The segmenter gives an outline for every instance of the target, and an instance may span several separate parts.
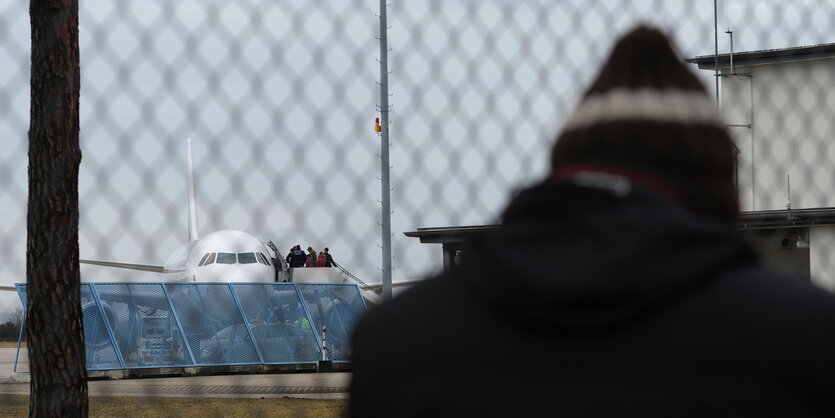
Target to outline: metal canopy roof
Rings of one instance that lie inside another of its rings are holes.
[[[740,52],[734,52],[733,57],[734,65],[745,66],[786,62],[791,62],[825,58],[831,58],[835,57],[835,43],[828,43],[816,45],[786,48]],[[705,55],[684,60],[687,62],[697,64],[700,69],[716,69],[716,64],[715,59],[716,55]],[[726,68],[730,67],[730,54],[718,54],[718,64],[720,68]]]
[[[417,231],[407,232],[403,233],[409,237],[419,238],[421,243],[444,243],[459,242],[467,240],[475,234],[484,231],[497,228],[499,225],[482,225],[478,226],[464,226],[440,227],[418,228]]]
[[[742,212],[735,223],[736,227],[743,230],[756,229],[799,228],[814,226],[822,226],[835,225],[835,208],[814,208],[810,209],[793,209],[790,216],[787,210],[756,211],[752,212]],[[466,241],[481,232],[497,228],[500,225],[481,225],[477,226],[460,226],[419,228],[415,231],[403,233],[408,237],[419,238],[421,243],[438,243],[442,244]]]
[[[737,229],[761,229],[795,227],[822,226],[835,225],[835,208],[812,208],[810,209],[791,209],[791,216],[787,210],[758,211],[750,212],[742,212],[736,222]]]

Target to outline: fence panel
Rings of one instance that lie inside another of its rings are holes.
[[[127,368],[148,367],[172,367],[194,365],[183,336],[161,284],[132,284],[96,284],[95,288],[105,311],[116,341]]]
[[[293,284],[235,284],[234,288],[238,295],[255,338],[266,363],[314,363],[321,358],[321,351],[311,325]],[[259,303],[263,299],[267,303]]]
[[[297,284],[299,290],[318,336],[321,339],[321,329],[326,326],[326,344],[331,361],[350,361],[350,340],[351,332],[358,319],[365,311],[365,303],[356,285],[350,285]]]
[[[388,10],[390,56],[392,245],[395,282],[425,277],[441,269],[441,249],[402,234],[423,227],[495,224],[513,193],[548,176],[550,151],[555,138],[619,34],[641,22],[669,31],[679,52],[717,100],[739,150],[736,176],[743,215],[739,224],[767,262],[835,292],[835,176],[835,88],[835,0],[760,1],[748,0],[691,0],[393,0]],[[81,79],[80,257],[163,268],[190,239],[185,139],[193,138],[197,235],[235,228],[277,245],[280,258],[294,245],[321,251],[327,246],[337,263],[372,285],[381,281],[380,137],[373,124],[380,113],[377,0],[266,1],[226,2],[207,0],[92,0],[79,2]],[[164,304],[130,313],[132,304],[104,297],[102,307],[88,299],[89,309],[103,308],[108,322],[127,319],[129,335],[116,340],[117,351],[102,338],[102,318],[90,317],[90,338],[104,349],[94,363],[108,367],[121,356],[130,368],[145,365],[137,334],[163,323],[177,330],[165,339],[176,354],[161,363],[180,364],[194,360],[201,364],[229,361],[249,364],[264,356],[266,362],[312,361],[311,333],[318,341],[322,325],[328,326],[328,344],[335,358],[348,359],[347,332],[360,313],[355,296],[316,287],[301,287],[313,331],[297,330],[293,344],[279,321],[299,320],[301,313],[263,312],[241,299],[246,318],[240,316],[229,288],[170,288],[172,300],[207,297],[217,305],[183,305],[178,326]],[[27,1],[0,0],[0,251],[4,256],[0,285],[25,282],[27,182],[31,40]],[[160,273],[85,265],[80,270],[84,282],[163,282]],[[14,292],[0,290],[0,324],[22,317]],[[264,295],[298,311],[283,288]],[[711,68],[715,52],[726,58],[733,46],[734,64]],[[257,253],[253,264],[268,267]],[[242,296],[257,288],[238,287]]]
[[[165,284],[166,289],[171,298],[177,316],[182,325],[187,342],[194,356],[196,364],[203,365],[238,364],[259,363],[260,361],[251,338],[229,287],[224,284]]]

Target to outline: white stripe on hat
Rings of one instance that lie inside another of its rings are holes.
[[[568,130],[580,129],[595,124],[605,122],[638,120],[690,124],[713,124],[724,127],[721,116],[715,103],[704,93],[697,91],[687,91],[670,89],[660,90],[653,88],[628,89],[623,88],[618,88],[603,93],[590,96],[581,102],[570,117],[566,120],[563,129]]]

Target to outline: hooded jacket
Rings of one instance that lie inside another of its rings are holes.
[[[835,325],[835,297],[798,278],[776,274],[763,266],[729,222],[702,215],[661,181],[640,182],[604,175],[546,181],[517,195],[506,210],[502,225],[470,242],[460,267],[425,281],[368,313],[354,331],[351,411],[354,416],[607,416],[665,417],[744,416],[835,416]]]

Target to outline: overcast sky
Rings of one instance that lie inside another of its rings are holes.
[[[377,0],[197,1],[143,0],[85,0],[80,3],[82,87],[81,113],[80,240],[82,258],[160,264],[186,240],[185,138],[193,137],[201,234],[224,228],[241,229],[277,243],[283,252],[295,243],[320,249],[328,245],[337,260],[365,281],[379,282],[379,138],[373,131],[379,80]],[[713,54],[713,0],[624,1],[552,0],[395,0],[389,11],[392,121],[392,222],[395,281],[420,277],[440,267],[440,248],[422,245],[402,234],[420,227],[478,224],[495,222],[510,193],[544,175],[549,147],[562,121],[598,68],[616,36],[639,21],[657,24],[671,32],[683,57]],[[0,0],[0,246],[5,262],[0,268],[1,283],[21,282],[25,276],[26,133],[28,128],[29,19],[26,1]],[[733,29],[736,51],[790,47],[835,41],[830,22],[835,21],[835,0],[730,0],[719,2],[720,52],[728,51],[727,29]],[[82,267],[83,280],[155,280],[153,274]],[[0,312],[13,310],[14,298],[0,295]],[[713,83],[710,73],[700,72],[705,83]]]

